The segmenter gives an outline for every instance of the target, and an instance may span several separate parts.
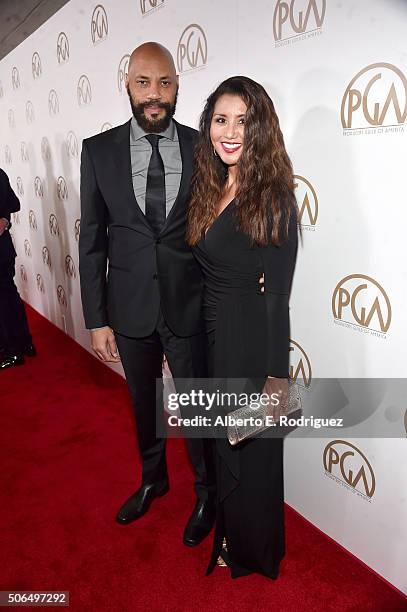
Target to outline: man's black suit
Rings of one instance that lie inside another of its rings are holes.
[[[31,345],[32,341],[27,322],[24,306],[14,282],[16,252],[9,231],[5,230],[0,236],[0,347],[6,355],[16,355],[22,353]],[[11,214],[20,210],[20,202],[10,185],[9,180],[5,172],[0,168],[0,218],[5,218],[10,223]]]
[[[81,176],[81,195],[82,211],[80,241],[80,263],[82,298],[86,327],[91,328],[109,325],[118,333],[132,337],[143,337],[152,333],[156,325],[160,303],[168,326],[177,336],[186,337],[196,334],[201,330],[201,310],[202,278],[200,270],[185,239],[186,206],[193,167],[193,151],[198,132],[188,127],[176,123],[183,165],[181,182],[178,196],[160,234],[156,237],[136,201],[132,184],[129,145],[130,121],[123,125],[83,141]],[[110,261],[107,278],[100,271],[106,269],[106,259]]]
[[[167,478],[164,440],[155,438],[155,379],[161,377],[162,357],[165,353],[174,378],[203,377],[207,374],[201,315],[202,278],[199,268],[185,239],[186,209],[193,167],[193,154],[198,132],[176,122],[182,162],[182,173],[179,192],[160,233],[156,237],[136,200],[133,189],[130,150],[130,121],[118,127],[83,141],[81,168],[81,227],[79,245],[82,304],[86,326],[90,329],[109,325],[114,331],[134,406],[140,449],[143,461],[143,483],[151,483]],[[196,492],[204,500],[213,488],[212,456],[208,440],[188,440],[189,453],[197,475]]]
[[[6,218],[10,224],[11,214],[20,210],[20,202],[10,185],[9,180],[5,172],[0,168],[0,218]],[[9,232],[5,231],[1,236],[0,245],[0,262],[13,259],[17,256]]]

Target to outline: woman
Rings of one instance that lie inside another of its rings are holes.
[[[285,149],[284,142],[272,101],[262,86],[247,77],[238,76],[227,79],[209,96],[200,120],[200,137],[196,153],[196,169],[193,179],[188,224],[187,237],[202,268],[205,284],[204,305],[210,374],[215,377],[250,379],[270,394],[282,388],[287,392],[289,337],[288,303],[297,250],[297,214],[292,166]],[[256,572],[274,579],[278,576],[279,564],[285,553],[283,494],[283,438],[259,436],[232,447],[226,438],[216,440],[218,487],[218,509],[213,550],[207,573],[213,570],[220,555],[230,568],[232,578]],[[264,275],[264,293],[260,290],[259,279]]]

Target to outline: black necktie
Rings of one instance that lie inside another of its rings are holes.
[[[146,189],[145,206],[145,214],[148,221],[156,235],[160,232],[165,222],[166,214],[165,174],[163,161],[158,148],[158,142],[161,136],[154,134],[150,134],[145,137],[151,145],[152,151],[148,169]]]

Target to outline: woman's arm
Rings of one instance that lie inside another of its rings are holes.
[[[267,345],[267,358],[265,375],[281,378],[287,378],[289,369],[289,341],[290,335],[289,312],[289,298],[297,253],[298,241],[297,216],[294,211],[290,218],[288,237],[278,247],[271,244],[260,249],[264,274],[264,296],[266,301],[267,319],[266,339]]]

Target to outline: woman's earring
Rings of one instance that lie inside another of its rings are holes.
[[[214,147],[213,149],[213,153],[215,157],[218,157],[218,155]]]

